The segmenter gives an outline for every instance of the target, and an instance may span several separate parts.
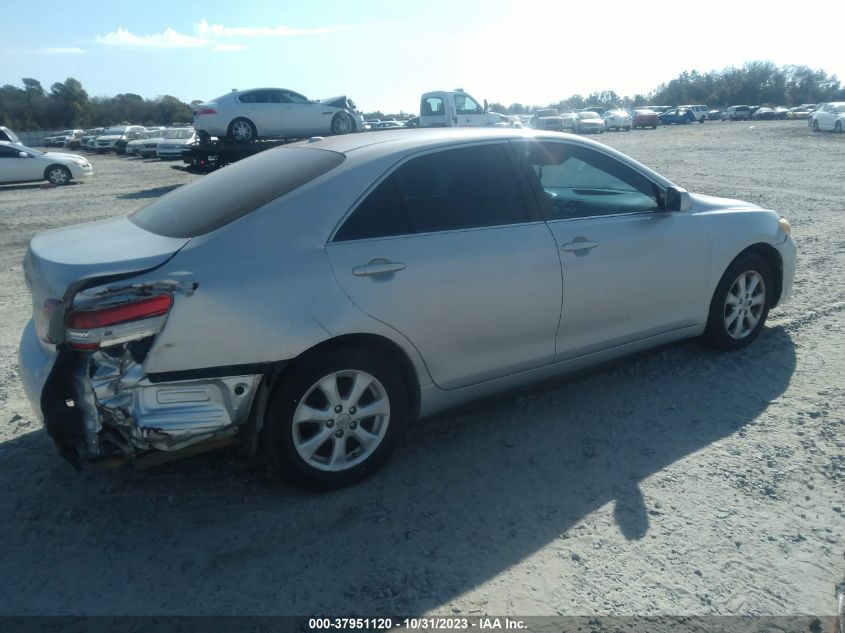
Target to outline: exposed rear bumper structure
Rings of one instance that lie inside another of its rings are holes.
[[[146,351],[136,345],[120,345],[92,352],[62,350],[52,355],[44,351],[37,339],[34,327],[31,322],[25,329],[20,348],[20,368],[26,395],[61,455],[78,468],[85,462],[116,458],[131,461],[150,451],[173,452],[235,436],[247,422],[262,373],[221,376],[215,371],[204,377],[165,381],[145,375],[139,356]]]

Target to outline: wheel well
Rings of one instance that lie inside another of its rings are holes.
[[[46,167],[43,174],[45,180],[49,178],[49,171],[55,167],[61,167],[63,168],[70,173],[69,169],[63,165],[57,163],[55,164],[51,164]]]
[[[775,307],[779,302],[781,297],[783,284],[783,262],[779,252],[774,247],[769,244],[763,243],[758,243],[745,248],[733,261],[746,254],[755,254],[765,259],[772,269],[773,273],[775,277],[774,281],[775,285],[773,299],[770,307]]]
[[[256,137],[257,137],[257,128],[252,120],[246,117],[239,116],[231,120],[227,127],[227,135],[231,135],[233,125],[238,121],[243,121],[247,122],[251,126]]]
[[[389,358],[398,370],[407,390],[409,403],[409,407],[412,417],[416,417],[420,409],[420,397],[419,380],[412,363],[405,352],[394,342],[381,336],[369,334],[348,334],[324,341],[307,350],[289,362],[277,377],[274,386],[285,379],[289,372],[295,371],[298,364],[302,361],[313,356],[338,347],[360,347],[373,351],[384,357]]]

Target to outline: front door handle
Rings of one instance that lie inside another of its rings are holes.
[[[374,259],[364,266],[359,266],[352,269],[353,276],[369,276],[393,273],[406,269],[406,264],[382,259]]]
[[[561,246],[561,250],[569,252],[573,252],[586,251],[594,248],[598,246],[598,242],[591,241],[584,238],[579,238],[574,241]]]

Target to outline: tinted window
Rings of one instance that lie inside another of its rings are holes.
[[[336,234],[337,241],[521,223],[530,220],[521,190],[508,154],[509,148],[501,143],[436,152],[412,159],[401,166],[360,204]]]
[[[287,90],[280,93],[284,96],[284,100],[281,102],[302,103],[308,103],[309,101],[306,97],[298,93],[291,91]]]
[[[165,195],[147,206],[129,215],[131,221],[145,230],[169,237],[193,237],[215,230],[326,173],[343,162],[345,158],[343,154],[319,149],[290,147],[272,149],[236,163]]]
[[[20,150],[6,146],[0,146],[0,158],[17,158],[19,154]]]
[[[615,159],[593,150],[563,143],[528,143],[526,147],[526,159],[539,180],[546,197],[548,217],[552,219],[620,213],[653,211],[659,208],[656,186],[646,178]]]
[[[444,114],[443,99],[438,97],[430,97],[423,100],[421,106],[421,115],[425,116],[442,115]]]
[[[378,186],[356,209],[336,234],[335,241],[342,241],[410,234],[414,232],[407,215],[407,211],[392,174]]]

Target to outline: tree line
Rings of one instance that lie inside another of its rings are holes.
[[[747,63],[739,68],[731,67],[716,71],[701,73],[697,71],[684,72],[667,83],[661,84],[650,93],[631,96],[621,96],[611,90],[593,92],[585,97],[577,94],[558,102],[544,107],[555,108],[563,110],[599,106],[607,109],[615,107],[628,108],[644,105],[660,105],[675,106],[685,104],[705,104],[711,107],[726,107],[732,105],[762,105],[791,107],[803,104],[845,100],[845,92],[835,74],[830,76],[824,71],[798,65],[778,66],[771,62],[756,61]],[[515,103],[508,106],[497,103],[490,105],[490,109],[508,114],[526,114],[540,107]]]
[[[15,130],[47,130],[89,128],[95,126],[106,126],[123,123],[143,125],[169,125],[179,122],[190,122],[192,118],[191,107],[177,98],[166,94],[150,100],[133,93],[124,93],[111,97],[90,97],[78,80],[71,78],[53,84],[48,93],[37,79],[22,78],[23,89],[9,84],[0,87],[0,124]]]
[[[845,100],[845,91],[836,75],[829,75],[822,70],[799,65],[778,66],[769,61],[755,61],[736,67],[702,73],[696,71],[686,72],[646,94],[621,96],[612,90],[597,91],[585,96],[577,94],[543,107],[563,110],[588,107],[627,108],[644,105],[708,104],[713,108],[739,104],[796,106],[801,104]],[[192,120],[191,106],[170,95],[160,96],[150,101],[134,93],[122,93],[112,97],[90,97],[78,80],[71,78],[53,84],[48,93],[35,78],[23,78],[23,89],[9,84],[0,87],[0,124],[16,130],[50,130],[110,125],[126,122],[143,125],[169,125],[179,122],[188,122]],[[510,114],[527,114],[541,107],[534,105],[490,103],[490,110]],[[384,118],[392,116],[378,111],[365,114],[369,118]]]

